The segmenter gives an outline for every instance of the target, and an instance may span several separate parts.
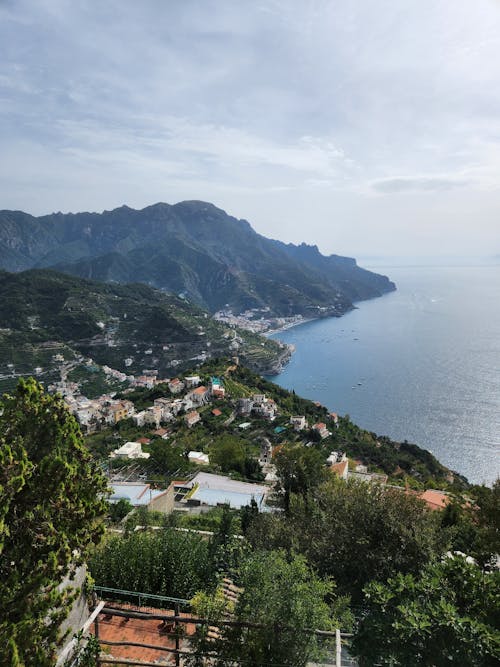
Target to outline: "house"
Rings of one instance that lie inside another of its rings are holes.
[[[201,452],[193,451],[188,452],[188,458],[189,462],[198,465],[209,465],[209,456]]]
[[[329,415],[330,419],[335,425],[338,429],[339,424],[338,421],[338,414],[334,412],[331,412]]]
[[[325,424],[323,423],[317,423],[313,425],[312,429],[320,435],[321,439],[325,439],[327,437],[331,435],[331,432],[327,429]]]
[[[208,402],[209,390],[204,386],[199,386],[188,394],[185,398],[191,400],[193,406],[199,406],[203,405]]]
[[[212,377],[210,383],[210,390],[213,397],[216,398],[221,399],[225,397],[225,389],[223,385],[221,380],[217,377]]]
[[[330,468],[332,473],[344,480],[347,480],[349,472],[348,471],[348,459],[338,463],[333,464]]]
[[[184,378],[185,384],[187,388],[192,388],[196,387],[200,384],[201,380],[199,376],[197,375],[193,375],[191,376],[187,376]]]
[[[243,416],[248,415],[251,413],[253,405],[252,399],[248,398],[239,398],[237,404],[237,409],[239,414]]]
[[[175,379],[170,380],[168,384],[169,389],[173,394],[177,394],[181,393],[184,389],[186,385],[177,378],[173,378]]]
[[[340,452],[332,451],[328,457],[326,461],[327,466],[331,466],[337,463],[341,463],[347,460],[347,456],[344,452]]]
[[[164,428],[160,428],[152,432],[152,435],[154,435],[163,439],[167,439],[170,435],[170,431]]]
[[[141,442],[127,442],[119,448],[115,450],[110,453],[109,458],[132,459],[146,459],[150,457],[150,453],[142,452]]]
[[[125,400],[115,403],[111,404],[108,408],[108,413],[112,419],[113,423],[116,423],[133,415],[135,411],[134,404],[130,401]]]
[[[172,399],[163,398],[158,398],[154,400],[154,406],[161,410],[161,417],[160,422],[168,422],[173,420],[174,418],[172,407]]]
[[[146,425],[154,426],[156,429],[160,427],[160,422],[163,421],[163,410],[161,406],[157,405],[153,405],[138,413],[134,414],[132,418],[135,424],[140,427]]]
[[[300,431],[307,427],[307,422],[305,416],[291,416],[290,419],[290,423],[293,427],[295,431]]]
[[[222,414],[221,410],[217,408],[216,408],[211,411],[214,416],[217,417],[221,416]]]
[[[187,426],[190,428],[194,425],[199,422],[201,418],[199,413],[195,410],[190,412],[185,415],[184,420]]]
[[[432,511],[438,510],[442,510],[451,502],[450,498],[445,492],[429,489],[421,493],[417,494],[426,504]]]

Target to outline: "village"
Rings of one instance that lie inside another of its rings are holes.
[[[238,359],[234,358],[221,375],[190,374],[172,378],[158,378],[158,371],[146,371],[139,377],[127,377],[131,386],[117,398],[114,394],[105,394],[93,399],[80,395],[78,384],[62,380],[49,388],[53,392],[59,392],[78,421],[89,443],[106,433],[113,433],[107,438],[114,446],[101,453],[112,491],[111,504],[125,499],[130,506],[168,515],[174,512],[199,514],[214,507],[227,506],[239,510],[255,501],[261,511],[271,511],[273,507],[273,493],[277,481],[275,457],[286,446],[314,447],[323,453],[325,467],[334,475],[344,480],[351,479],[384,485],[390,483],[388,475],[373,468],[360,458],[349,458],[335,437],[339,424],[339,416],[317,403],[313,404],[324,417],[314,420],[305,415],[287,414],[272,397],[248,390],[242,395],[242,389],[230,376],[237,367]],[[245,456],[253,462],[251,479],[236,465],[232,466],[229,454],[221,467],[219,457],[210,455],[214,449],[214,431],[230,436],[247,450]],[[198,442],[194,450],[185,445],[173,470],[152,468],[150,451],[179,452],[179,442]],[[448,502],[447,493],[425,489],[420,495],[432,509],[443,508]],[[139,408],[127,396],[141,391],[146,395],[156,390],[160,395]],[[124,374],[105,366],[104,371],[120,380]],[[136,437],[125,439],[131,431]]]

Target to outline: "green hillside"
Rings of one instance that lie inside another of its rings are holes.
[[[141,284],[123,285],[98,283],[46,270],[33,270],[15,274],[0,271],[0,381],[13,383],[17,374],[36,374],[45,380],[53,378],[54,356],[60,355],[68,361],[80,355],[129,374],[139,374],[145,369],[157,369],[162,376],[213,357],[238,355],[244,363],[263,371],[273,368],[287,357],[288,350],[276,342],[251,333],[232,329],[211,319],[206,312],[180,298]],[[35,367],[42,367],[42,372],[35,373]]]

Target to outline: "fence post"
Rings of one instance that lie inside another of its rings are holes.
[[[94,635],[98,642],[99,640],[99,633],[98,614],[95,618],[94,623]],[[96,667],[101,667],[100,656],[100,646],[98,643],[99,647],[99,653],[96,660]]]
[[[341,667],[341,638],[340,629],[336,629],[336,663],[336,667]]]
[[[180,656],[179,652],[180,648],[179,623],[177,618],[180,614],[180,605],[176,602],[174,605],[174,612],[176,619],[174,623],[175,639],[175,647],[176,651],[175,658],[175,663],[176,667],[180,667]]]

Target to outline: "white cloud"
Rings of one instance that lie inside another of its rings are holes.
[[[371,242],[375,253],[391,244],[393,255],[418,242],[413,229],[399,220],[432,220],[428,238],[441,239],[439,228],[450,232],[444,214],[454,222],[453,243],[457,251],[482,238],[489,253],[492,233],[497,227],[500,124],[500,5],[492,0],[409,0],[403,4],[387,0],[289,1],[261,0],[256,3],[235,3],[230,0],[186,0],[181,3],[122,0],[94,3],[77,0],[18,0],[0,3],[0,135],[3,163],[0,167],[2,206],[42,212],[52,208],[109,208],[116,203],[139,205],[188,197],[209,199],[252,221],[261,232],[285,239],[304,239],[350,255]],[[480,222],[472,218],[480,194],[486,197]]]

